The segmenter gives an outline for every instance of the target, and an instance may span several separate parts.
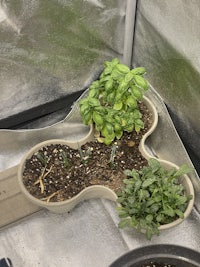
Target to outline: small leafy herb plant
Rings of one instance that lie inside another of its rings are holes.
[[[94,124],[97,134],[98,141],[108,145],[112,143],[115,138],[120,139],[124,131],[131,132],[134,130],[138,132],[145,126],[142,120],[142,116],[138,108],[138,101],[141,101],[143,96],[143,92],[148,89],[148,83],[143,77],[146,71],[144,67],[140,67],[130,70],[128,66],[121,64],[117,58],[114,58],[111,62],[107,61],[104,64],[104,69],[98,80],[94,81],[89,88],[88,96],[80,101],[80,113],[83,119],[83,121],[86,125],[90,125]]]
[[[130,227],[136,227],[141,232],[145,231],[147,239],[151,239],[153,234],[159,234],[159,226],[170,223],[179,218],[184,218],[184,212],[190,199],[192,199],[192,195],[186,196],[185,194],[183,185],[178,182],[178,177],[191,171],[192,169],[183,164],[177,171],[174,167],[168,170],[161,166],[160,162],[153,158],[148,161],[148,166],[143,167],[140,171],[134,169],[130,170],[124,170],[127,177],[124,181],[125,186],[118,195],[118,203],[121,203],[118,207],[118,213],[121,220],[119,224],[119,228]]]

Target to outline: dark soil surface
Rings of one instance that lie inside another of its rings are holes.
[[[143,115],[143,120],[145,124],[145,128],[138,133],[134,131],[130,133],[125,133],[120,140],[116,140],[113,145],[107,145],[100,143],[95,140],[87,143],[77,150],[71,148],[65,145],[57,144],[52,144],[41,149],[30,158],[26,162],[23,175],[23,181],[29,192],[34,196],[45,201],[61,201],[72,198],[85,188],[92,185],[103,185],[108,187],[117,193],[123,185],[123,180],[125,176],[123,172],[126,169],[140,169],[147,164],[147,160],[143,157],[139,151],[139,144],[142,137],[148,130],[152,124],[152,116],[145,105],[141,102],[140,106],[140,110]]]

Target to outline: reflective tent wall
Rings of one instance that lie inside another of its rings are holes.
[[[151,1],[145,0],[139,0],[137,3],[137,9],[135,33],[134,37],[133,56],[132,64],[135,66],[141,65],[146,67],[147,71],[147,78],[150,83],[160,95],[168,107],[177,130],[195,165],[198,172],[200,172],[200,79],[200,2],[197,0],[190,1],[186,0],[166,0],[162,1],[156,0]]]
[[[77,98],[99,74],[103,66],[104,60],[111,60],[114,56],[122,59],[124,50],[127,45],[124,41],[126,10],[134,14],[135,1],[129,1],[129,8],[127,9],[127,1],[113,0],[32,0],[16,0],[12,1],[2,0],[0,3],[0,70],[1,92],[0,99],[1,103],[0,108],[0,128],[8,128],[17,127],[25,122],[29,121],[64,108],[66,113]],[[134,20],[129,19],[129,24],[134,23]],[[128,47],[131,54],[132,43]]]

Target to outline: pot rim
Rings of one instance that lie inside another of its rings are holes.
[[[109,267],[122,267],[131,266],[135,267],[140,265],[131,265],[134,264],[143,264],[146,262],[153,260],[160,260],[165,259],[178,260],[179,262],[182,260],[186,263],[190,263],[194,265],[193,267],[200,267],[200,253],[197,251],[191,248],[173,244],[151,244],[145,246],[139,247],[128,252],[124,254],[114,261]]]

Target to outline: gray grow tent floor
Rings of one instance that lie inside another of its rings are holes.
[[[181,224],[169,230],[162,231],[160,236],[153,237],[151,241],[146,240],[145,236],[133,230],[119,230],[117,225],[119,221],[115,207],[115,203],[107,200],[97,199],[82,202],[69,213],[63,214],[54,214],[34,206],[24,200],[19,191],[16,181],[16,166],[25,151],[35,144],[46,139],[57,138],[76,140],[87,133],[88,128],[82,125],[76,104],[65,120],[54,125],[42,129],[13,131],[5,130],[0,131],[0,149],[1,153],[0,164],[1,171],[0,178],[1,191],[0,198],[0,258],[5,257],[9,257],[12,261],[15,267],[20,267],[24,266],[33,267],[52,267],[56,266],[63,267],[106,267],[123,254],[132,249],[151,244],[173,244],[182,245],[200,251],[200,218],[199,209],[200,202],[199,198],[200,194],[200,181],[195,171],[190,176],[195,188],[195,206],[190,216]],[[158,111],[159,117],[159,122],[155,132],[146,140],[146,147],[152,155],[171,161],[178,165],[185,163],[192,164],[184,148],[162,101],[158,95],[151,89],[147,95],[155,105]],[[3,185],[5,185],[5,173],[7,173],[7,184],[9,178],[12,189],[5,197],[4,192]]]

